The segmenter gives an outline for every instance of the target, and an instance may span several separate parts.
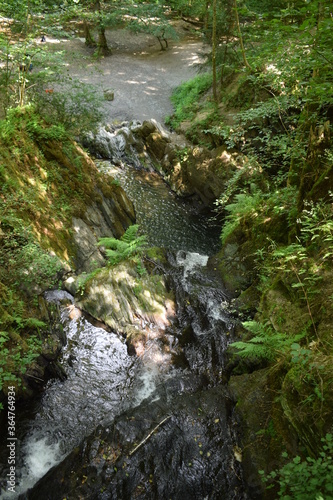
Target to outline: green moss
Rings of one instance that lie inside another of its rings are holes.
[[[102,185],[107,195],[114,193],[117,186],[112,185],[112,179],[99,173],[93,162],[81,148],[62,131],[61,127],[47,125],[35,112],[33,107],[29,107],[9,111],[7,120],[0,122],[0,289],[1,302],[0,313],[1,330],[6,333],[5,348],[10,361],[12,352],[19,359],[27,360],[32,350],[29,346],[29,339],[43,329],[35,318],[39,319],[41,314],[36,306],[36,296],[48,287],[57,286],[65,262],[72,264],[76,251],[72,236],[72,216],[83,217],[88,206],[97,198],[102,201],[99,189]],[[12,363],[6,364],[6,359],[1,359],[1,368],[13,376],[8,378],[18,383],[22,379],[19,367]],[[120,224],[118,231],[121,235],[124,230]]]
[[[0,146],[3,152],[0,159],[0,174],[2,182],[0,194],[1,209],[3,214],[13,214],[31,228],[38,242],[45,248],[52,248],[63,260],[70,261],[74,250],[69,243],[71,239],[70,230],[73,216],[82,217],[88,204],[96,197],[97,188],[102,187],[106,195],[113,193],[112,179],[99,173],[91,159],[66,135],[57,137],[45,123],[34,113],[33,108],[27,107],[9,114],[8,120],[0,125]]]

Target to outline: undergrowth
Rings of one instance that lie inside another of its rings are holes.
[[[174,92],[172,95],[171,100],[175,108],[174,114],[167,119],[166,123],[170,125],[176,130],[182,122],[187,120],[191,121],[199,109],[199,102],[201,97],[211,88],[212,80],[212,76],[209,72],[204,74],[200,74],[193,79],[180,85]]]
[[[260,471],[264,482],[268,485],[267,489],[271,489],[276,483],[279,486],[278,497],[284,500],[331,500],[333,497],[333,438],[332,434],[327,434],[321,441],[321,448],[318,458],[308,457],[304,460],[298,455],[280,468],[273,471],[269,474],[265,475],[264,471]],[[287,453],[283,453],[282,458],[285,460],[289,458]]]

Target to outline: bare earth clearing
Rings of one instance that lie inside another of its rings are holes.
[[[176,41],[169,40],[169,48],[161,52],[159,43],[155,37],[143,34],[134,34],[122,29],[112,30],[107,33],[108,42],[113,54],[109,56],[96,61],[93,57],[93,50],[86,47],[83,38],[78,38],[58,43],[54,39],[47,42],[54,43],[56,50],[64,50],[70,76],[75,77],[82,81],[96,86],[97,92],[102,94],[104,90],[113,89],[115,97],[113,101],[105,101],[106,121],[111,122],[118,122],[132,120],[143,120],[153,118],[159,122],[163,123],[166,116],[172,113],[173,108],[170,99],[172,91],[181,83],[195,76],[197,72],[196,66],[201,60],[205,47],[200,38],[194,33],[190,32],[186,23],[177,22],[177,31],[180,38]]]

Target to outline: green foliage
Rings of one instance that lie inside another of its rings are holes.
[[[235,195],[235,199],[233,203],[228,204],[225,209],[228,213],[225,223],[222,230],[221,237],[222,243],[224,243],[228,237],[241,223],[245,218],[249,219],[257,217],[258,213],[259,206],[261,205],[263,196],[262,191],[256,190],[253,194],[249,194],[241,193]]]
[[[35,116],[30,120],[26,123],[26,129],[33,139],[46,140],[44,141],[51,140],[60,141],[66,138],[66,134],[65,130],[62,124],[55,124],[48,127],[42,126],[39,117]]]
[[[19,39],[15,33],[16,29],[21,25],[20,20],[15,17],[14,22],[10,24],[10,29],[3,30],[0,36],[0,54],[1,60],[5,62],[0,67],[0,81],[1,85],[0,94],[1,103],[5,114],[10,107],[23,106],[32,102],[33,96],[42,85],[60,71],[62,64],[62,57],[59,51],[57,52],[53,51],[49,44],[40,44],[38,39],[40,35],[39,29],[43,31],[39,24],[41,20],[45,16],[35,15],[32,19],[28,13],[33,2],[27,2],[24,14],[27,22],[26,29],[20,33]]]
[[[102,107],[103,105],[103,99],[101,93],[96,92],[96,87],[80,82],[81,81],[61,77],[53,78],[52,88],[56,83],[57,89],[51,93],[46,93],[42,87],[34,92],[34,100],[37,112],[45,119],[46,123],[59,123],[58,127],[62,127],[67,131],[73,134],[79,135],[86,131],[91,131],[101,122],[103,115]]]
[[[98,245],[106,248],[105,252],[111,265],[115,265],[123,260],[134,257],[136,255],[140,254],[143,249],[146,245],[146,235],[137,236],[139,225],[133,225],[128,228],[124,234],[120,239],[112,238],[103,238],[99,239]]]
[[[269,325],[264,325],[255,321],[248,321],[243,323],[244,328],[254,336],[245,342],[239,341],[231,344],[233,348],[236,348],[240,356],[247,359],[272,362],[276,361],[278,357],[289,353],[292,345],[306,336],[306,332],[294,335],[278,332]]]
[[[173,10],[183,16],[188,16],[190,17],[203,19],[205,12],[205,2],[202,2],[202,0],[194,0],[190,2],[187,0],[168,0],[167,4],[170,5]]]
[[[265,476],[264,471],[260,471],[264,482],[270,484],[269,488],[273,487],[274,483],[278,483],[279,487],[278,497],[284,500],[329,500],[333,498],[333,438],[332,434],[326,434],[325,438],[321,438],[322,446],[322,450],[317,458],[308,457],[303,461],[300,456],[296,456],[293,460],[285,464],[281,469],[273,471],[269,474]],[[284,453],[283,458],[288,460],[288,455]]]
[[[36,241],[30,230],[24,228],[23,220],[15,219],[14,226],[6,224],[6,219],[2,219],[2,226],[3,230],[0,248],[0,281],[5,281],[12,286],[17,287],[29,288],[33,286],[42,287],[45,289],[57,283],[57,276],[62,268],[60,260],[55,256],[43,250]]]
[[[272,241],[265,257],[265,263],[262,268],[262,274],[266,276],[274,276],[278,270],[284,280],[290,283],[291,288],[298,294],[300,298],[306,301],[311,314],[311,299],[316,297],[320,289],[320,283],[324,272],[330,265],[333,253],[333,226],[331,218],[331,202],[320,201],[319,203],[308,202],[297,220],[297,226],[298,232],[297,243],[292,243],[286,246],[281,246]]]
[[[23,129],[29,134],[32,139],[43,140],[63,140],[68,137],[62,124],[53,124],[49,126],[45,126],[45,124],[41,118],[36,112],[35,106],[30,104],[24,107],[10,109],[8,111],[6,119],[0,121],[0,136],[2,140],[9,144],[10,144],[17,135],[17,133]]]
[[[136,267],[137,273],[140,275],[138,276],[143,276],[147,274],[147,270],[141,261],[139,261],[137,265],[137,269]]]
[[[21,378],[26,372],[28,366],[40,355],[42,343],[40,339],[33,335],[27,338],[25,348],[20,344],[15,347],[10,347],[10,337],[8,333],[4,331],[0,331],[0,391],[3,389],[4,383],[11,383],[16,382],[19,386],[22,383]],[[38,322],[39,325],[45,326],[43,322]]]
[[[81,296],[84,295],[86,288],[87,284],[94,278],[99,274],[102,269],[103,268],[97,268],[89,273],[87,273],[83,272],[80,276],[78,280],[78,282],[77,293],[81,295]]]
[[[212,76],[208,73],[197,75],[194,79],[184,83],[176,89],[171,98],[172,101],[175,107],[174,115],[167,122],[172,125],[173,128],[177,128],[183,120],[190,120],[194,117],[195,113],[199,108],[198,104],[201,97],[210,89],[212,82]]]
[[[36,335],[27,333],[33,330],[45,329],[46,324],[37,318],[29,317],[27,313],[25,304],[11,288],[5,287],[0,281],[0,292],[1,298],[0,313],[0,392],[5,384],[14,382],[21,386],[22,381],[22,377],[33,360],[38,357],[41,352],[42,341]]]
[[[162,50],[165,50],[168,46],[168,39],[177,39],[177,34],[171,23],[169,21],[165,14],[165,6],[159,2],[155,2],[153,3],[137,3],[132,8],[130,4],[127,5],[127,17],[130,19],[127,25],[129,29],[135,32],[143,32],[155,36],[159,42]]]

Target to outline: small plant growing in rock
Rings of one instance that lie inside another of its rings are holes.
[[[259,360],[271,362],[275,362],[277,358],[283,354],[289,353],[291,346],[306,336],[306,330],[294,335],[278,332],[268,324],[264,325],[255,321],[247,321],[242,324],[246,330],[252,333],[253,337],[247,341],[240,341],[232,343],[232,347],[237,349],[238,355],[244,358],[252,360]]]
[[[124,234],[120,239],[112,238],[101,238],[98,243],[99,246],[104,246],[106,250],[105,250],[108,260],[111,265],[115,265],[124,260],[140,253],[147,243],[145,235],[137,235],[139,229],[139,225],[133,225],[128,228]]]

